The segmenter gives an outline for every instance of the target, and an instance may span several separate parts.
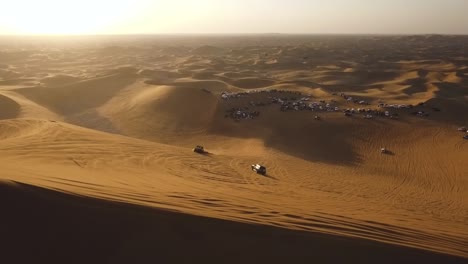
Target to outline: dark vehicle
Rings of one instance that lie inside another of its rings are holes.
[[[468,135],[465,135],[463,138],[467,140],[468,140]]]
[[[256,165],[251,165],[251,169],[257,173],[258,174],[266,175],[266,167],[263,166],[259,164],[254,164]]]
[[[194,152],[201,154],[206,154],[207,152],[205,151],[203,146],[201,146],[197,145],[194,149],[193,147],[193,152]]]

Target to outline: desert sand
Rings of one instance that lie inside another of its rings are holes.
[[[1,246],[11,263],[39,260],[45,263],[126,263],[206,261],[220,263],[298,262],[415,263],[464,263],[468,257],[468,142],[457,128],[468,125],[468,36],[334,36],[264,35],[208,36],[17,37],[0,37],[0,168],[2,216]],[[267,166],[267,173],[264,177],[252,171],[249,165],[257,163]],[[191,150],[196,145],[203,145],[209,153],[201,156]],[[299,101],[306,109],[295,109]],[[311,103],[318,105],[311,111]]]

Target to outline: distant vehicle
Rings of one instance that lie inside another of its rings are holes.
[[[467,140],[468,140],[468,135],[465,135],[463,138]]]
[[[316,120],[320,120],[322,119],[318,116],[314,116],[314,119]]]
[[[344,115],[348,117],[352,116],[351,113],[347,112],[345,112]]]
[[[463,132],[467,132],[467,128],[465,127],[460,127],[459,129],[458,127],[458,131]]]
[[[380,148],[381,154],[387,154],[388,152],[389,151],[385,148],[381,148],[381,150]]]
[[[201,154],[206,154],[207,152],[205,151],[203,146],[201,146],[197,145],[194,149],[193,147],[193,152],[194,152]]]
[[[266,175],[266,167],[263,166],[259,164],[254,164],[256,165],[251,165],[251,169],[257,173],[258,174]]]

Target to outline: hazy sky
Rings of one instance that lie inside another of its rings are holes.
[[[0,34],[107,34],[150,33],[357,33],[406,34],[425,33],[468,34],[468,0],[2,0],[0,11]]]

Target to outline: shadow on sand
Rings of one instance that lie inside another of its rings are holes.
[[[466,259],[415,249],[354,238],[335,237],[330,235],[290,230],[274,227],[249,224],[196,216],[132,205],[100,200],[61,193],[25,184],[7,184],[0,182],[0,207],[2,211],[1,223],[5,227],[0,230],[1,255],[3,263],[178,263],[356,263],[466,263]]]
[[[264,177],[274,180],[279,180],[277,178],[267,173],[268,174],[263,175]]]

